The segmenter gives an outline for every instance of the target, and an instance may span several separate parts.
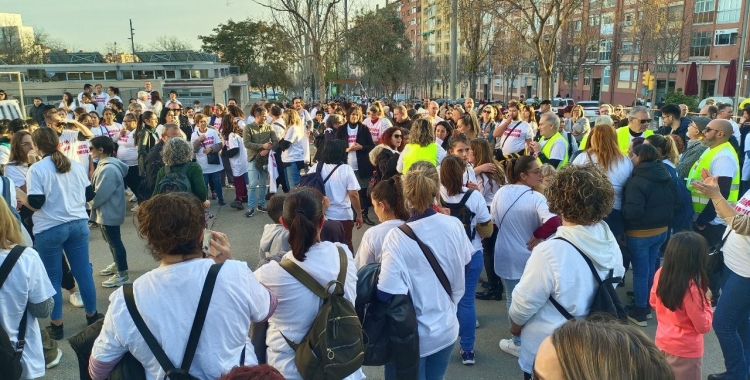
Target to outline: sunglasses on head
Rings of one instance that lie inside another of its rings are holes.
[[[402,138],[402,135],[400,134],[394,134],[393,137],[396,138]]]

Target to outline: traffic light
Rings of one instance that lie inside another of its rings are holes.
[[[642,85],[647,88],[648,88],[650,83],[652,79],[652,75],[651,75],[650,71],[646,70],[648,71],[643,72],[643,76]]]
[[[649,91],[653,91],[655,86],[655,77],[650,75],[649,77],[648,88]]]

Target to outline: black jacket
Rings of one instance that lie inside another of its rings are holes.
[[[641,162],[634,169],[631,177],[627,182],[624,190],[622,211],[625,219],[626,230],[642,230],[667,227],[681,207],[685,207],[677,192],[675,183],[661,161]]]
[[[665,136],[670,134],[675,135],[679,137],[681,141],[676,141],[679,149],[679,153],[682,153],[686,147],[689,140],[687,136],[687,131],[689,126],[691,122],[691,118],[685,117],[680,119],[680,124],[678,128],[673,131],[670,126],[663,126],[657,129],[657,133]]]
[[[405,131],[410,131],[411,127],[411,126],[413,123],[410,119],[406,118],[400,122],[397,122],[393,121],[393,125],[402,129],[407,130]]]
[[[388,179],[394,175],[399,174],[396,168],[400,155],[398,152],[395,153],[390,149],[384,145],[380,144],[373,149],[370,154],[370,161],[375,167],[375,171],[377,172],[378,180]]]
[[[146,157],[144,162],[146,170],[144,192],[142,195],[145,199],[149,199],[155,187],[159,170],[165,166],[162,157],[162,151],[164,147],[163,141],[159,141],[150,151]]]
[[[370,162],[369,155],[370,151],[375,147],[371,134],[368,128],[361,123],[358,123],[358,130],[356,138],[357,143],[363,146],[363,149],[356,151],[357,162],[358,166],[359,178],[369,178],[372,174],[374,167]],[[336,134],[335,138],[344,141],[348,141],[348,135],[347,128],[350,128],[348,123],[338,128],[335,132]]]
[[[390,362],[394,364],[397,379],[402,380],[418,379],[419,369],[419,339],[416,313],[410,295],[395,295],[386,303],[379,301],[377,295],[377,284],[381,266],[377,262],[363,267],[358,271],[357,294],[355,309],[362,324],[363,332],[368,338],[368,342],[365,348],[364,366],[381,366]]]
[[[43,108],[44,106],[42,103],[39,107],[35,106],[32,106],[29,111],[29,116],[33,118],[35,120],[41,125],[43,124],[44,120]]]

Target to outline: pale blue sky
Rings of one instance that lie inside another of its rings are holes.
[[[199,35],[208,35],[216,25],[224,23],[231,18],[236,21],[243,20],[249,17],[269,19],[269,10],[251,0],[132,0],[122,1],[100,0],[46,0],[42,1],[20,0],[0,0],[0,12],[21,14],[24,25],[42,29],[54,37],[65,42],[72,47],[87,51],[102,51],[105,44],[117,41],[118,50],[130,51],[129,30],[129,19],[133,20],[136,44],[148,45],[158,36],[173,35],[194,45],[197,50],[200,46]],[[374,8],[376,4],[383,6],[387,0],[348,0],[353,8]],[[259,0],[264,3],[268,0]]]

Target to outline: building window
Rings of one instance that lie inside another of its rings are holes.
[[[183,79],[191,79],[190,72],[189,70],[180,70],[180,78]]]
[[[585,67],[584,70],[584,85],[590,85],[591,78],[592,74],[592,68],[590,67]]]
[[[610,61],[611,59],[612,41],[608,40],[601,40],[599,46],[599,50],[598,59],[601,61]]]
[[[631,79],[631,71],[628,67],[628,69],[620,69],[619,72],[618,80],[622,82],[629,82]]]
[[[609,85],[610,83],[610,68],[611,67],[608,66],[604,67],[602,75],[602,85]]]
[[[582,28],[582,22],[581,20],[577,20],[575,21],[574,22],[574,31],[580,31]]]
[[[133,72],[128,70],[129,71],[124,71],[122,72],[123,80],[130,80],[134,79]]]
[[[603,0],[602,2],[602,6],[603,8],[607,8],[614,7],[615,5],[615,0]]]
[[[601,24],[613,24],[614,22],[614,14],[610,13],[605,13],[607,14],[603,14],[601,18]]]
[[[716,30],[715,32],[714,45],[717,46],[736,45],[736,40],[738,36],[737,28],[732,30]]]
[[[694,8],[694,15],[693,22],[697,24],[702,23],[712,23],[714,19],[714,8],[716,0],[696,0]]]
[[[599,15],[591,15],[593,16],[589,16],[588,23],[589,26],[595,26],[600,24],[600,20]]]
[[[742,0],[718,0],[717,12],[717,23],[734,23],[739,22],[739,19],[742,5],[741,4]]]
[[[589,60],[596,60],[598,56],[598,45],[596,41],[589,41],[588,44],[586,54],[586,59]]]
[[[626,13],[624,16],[624,21],[625,25],[630,26],[633,24],[633,13]]]
[[[176,79],[176,71],[172,70],[169,70],[165,71],[166,76],[164,77],[167,79]]]
[[[706,31],[707,32],[699,32],[693,33],[691,39],[691,43],[689,55],[692,57],[708,57],[710,53],[711,41],[711,37],[710,32]]]

